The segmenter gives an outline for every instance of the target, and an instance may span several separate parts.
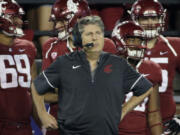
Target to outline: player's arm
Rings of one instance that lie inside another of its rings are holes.
[[[38,126],[41,127],[41,123],[37,113],[37,111],[33,103],[33,107],[32,105],[33,109],[33,111],[32,116]],[[35,61],[34,61],[31,67],[31,74],[32,82],[34,80],[37,75],[37,69]]]
[[[35,108],[37,111],[38,117],[39,117],[42,124],[42,127],[45,128],[51,128],[56,129],[58,128],[56,119],[51,115],[49,114],[48,113],[46,110],[44,102],[44,97],[43,95],[39,95],[37,92],[36,87],[35,89],[34,83],[32,83],[31,88],[32,92],[32,96],[33,102],[35,106]]]
[[[158,135],[162,134],[163,130],[162,125],[162,121],[160,111],[160,107],[159,94],[158,89],[159,91],[159,85],[155,85],[153,90],[149,97],[148,110],[148,122],[151,132],[152,135]]]
[[[139,96],[132,96],[128,102],[124,103],[122,108],[121,121],[127,113],[131,111],[145,99],[143,98],[145,98],[150,95],[150,94],[153,90],[153,87],[150,88],[150,89],[143,94]]]

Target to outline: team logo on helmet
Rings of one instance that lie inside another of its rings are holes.
[[[69,11],[74,13],[78,12],[78,7],[79,3],[72,2],[74,1],[72,0],[68,0],[67,3],[67,8]]]
[[[78,10],[79,3],[72,2],[74,1],[72,0],[68,0],[67,3],[67,11],[66,10],[65,12],[68,12],[66,11],[71,12],[73,14],[69,14],[65,17],[68,19],[72,19],[74,16],[76,12],[77,14]],[[63,14],[64,14],[64,13],[63,12]]]
[[[53,60],[54,59],[57,57],[57,52],[52,52],[51,56]]]

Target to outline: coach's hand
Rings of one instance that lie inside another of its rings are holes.
[[[40,116],[40,117],[42,124],[42,128],[51,129],[58,129],[58,125],[56,119],[51,115],[46,112],[44,113]]]

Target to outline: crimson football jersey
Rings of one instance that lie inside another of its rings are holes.
[[[148,112],[147,111],[148,97],[146,97],[142,103],[135,108],[134,109],[134,110],[128,113],[120,123],[119,126],[119,135],[127,135],[131,134],[136,135],[144,135],[146,134],[147,126],[147,116]],[[160,85],[162,81],[162,74],[160,65],[159,65],[152,61],[148,60],[142,60],[137,64],[136,69],[136,70],[149,80],[154,86],[158,84]],[[125,103],[126,102],[133,96],[133,93],[131,92],[126,95]]]
[[[162,36],[159,36],[154,48],[150,49],[147,50],[146,55],[146,59],[149,59],[157,63],[161,66],[162,70],[162,84],[161,84],[159,89],[160,95],[160,100],[161,112],[163,120],[164,121],[166,121],[172,118],[173,118],[174,115],[176,111],[176,106],[175,102],[173,98],[173,80],[175,76],[175,72],[178,71],[180,71],[180,48],[179,46],[180,42],[180,38],[170,37],[166,38]]]
[[[14,121],[29,121],[31,113],[32,113],[32,101],[30,93],[31,75],[31,65],[33,64],[36,54],[36,49],[33,43],[29,41],[20,39],[15,39],[13,44],[12,46],[8,46],[1,44],[0,45],[0,98],[0,119],[1,121],[5,120]]]

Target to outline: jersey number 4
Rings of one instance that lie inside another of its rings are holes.
[[[1,62],[0,69],[0,84],[1,88],[5,88],[3,89],[10,88],[14,88],[19,86],[24,87],[30,87],[31,78],[30,69],[30,63],[28,58],[26,54],[21,54],[23,55],[13,55],[15,56],[9,55],[0,55],[0,64]],[[25,79],[25,76],[27,76],[27,79]]]

